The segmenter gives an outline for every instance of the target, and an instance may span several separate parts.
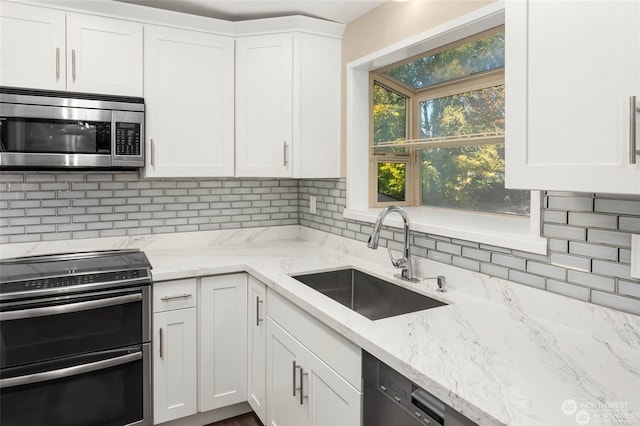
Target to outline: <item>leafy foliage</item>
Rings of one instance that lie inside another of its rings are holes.
[[[391,69],[383,74],[414,89],[422,88],[464,77],[504,66],[504,32],[499,32],[469,42],[453,48],[444,50],[435,54],[423,57],[404,65]]]
[[[378,164],[378,201],[405,201],[406,197],[405,191],[406,187],[406,164],[402,163],[397,163],[387,162]]]
[[[504,186],[504,144],[473,145],[456,148],[444,148],[422,149],[420,159],[421,203],[436,206],[526,215],[529,208],[529,192],[506,190]],[[502,132],[505,124],[504,107],[504,85],[423,101],[419,104],[419,138],[426,138]],[[497,33],[420,59],[388,71],[385,74],[411,87],[418,88],[458,78],[504,65],[504,33]],[[373,120],[374,142],[393,141],[406,138],[407,99],[379,85],[374,85],[374,101]],[[404,200],[405,163],[380,163],[378,170],[378,193],[399,200]]]

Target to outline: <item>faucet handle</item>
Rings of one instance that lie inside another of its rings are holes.
[[[408,259],[404,257],[396,258],[393,257],[392,250],[391,248],[388,248],[388,251],[390,259],[394,267],[399,268],[405,268],[407,265]]]

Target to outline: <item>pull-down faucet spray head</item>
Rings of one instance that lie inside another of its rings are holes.
[[[404,242],[403,257],[398,259],[397,259],[392,256],[391,250],[389,247],[389,255],[393,264],[397,268],[402,268],[401,274],[398,277],[405,280],[413,282],[419,281],[413,277],[410,248],[409,218],[405,210],[397,206],[393,205],[388,207],[381,211],[377,218],[371,235],[368,240],[367,246],[373,249],[377,249],[382,225],[384,220],[389,213],[396,212],[400,214],[403,220],[404,228]]]

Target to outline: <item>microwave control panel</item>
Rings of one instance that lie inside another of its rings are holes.
[[[116,122],[115,137],[115,148],[116,150],[115,155],[120,156],[141,156],[141,134],[140,123]]]

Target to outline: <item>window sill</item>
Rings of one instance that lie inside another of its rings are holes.
[[[526,217],[507,216],[425,207],[406,207],[410,220],[410,230],[416,231],[507,248],[539,254],[547,254],[547,240],[532,232],[530,219]],[[374,224],[382,208],[369,208],[367,209],[345,209],[343,214],[345,218]],[[402,228],[402,219],[397,215],[391,215],[385,220],[384,225]]]

